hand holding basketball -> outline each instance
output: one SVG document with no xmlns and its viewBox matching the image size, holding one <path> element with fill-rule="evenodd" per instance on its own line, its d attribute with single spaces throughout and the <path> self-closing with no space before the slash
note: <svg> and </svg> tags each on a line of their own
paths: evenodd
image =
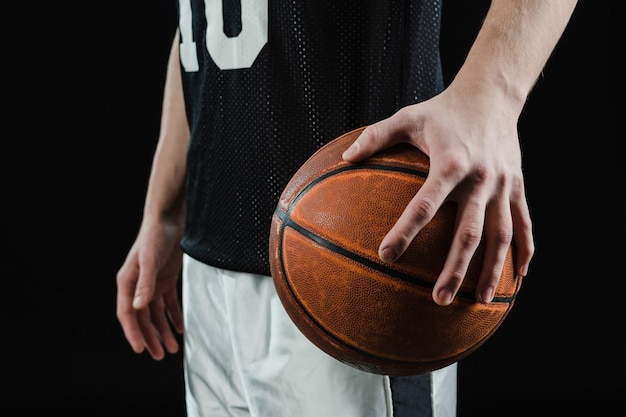
<svg viewBox="0 0 626 417">
<path fill-rule="evenodd" d="M 397 144 L 353 165 L 340 157 L 363 130 L 358 129 L 333 140 L 310 157 L 294 175 L 283 191 L 273 217 L 269 243 L 271 273 L 281 302 L 296 325 L 312 342 L 332 356 L 352 366 L 374 373 L 405 375 L 432 371 L 457 361 L 474 351 L 492 335 L 510 311 L 523 280 L 514 273 L 514 247 L 508 245 L 492 303 L 476 303 L 474 295 L 485 257 L 485 245 L 479 244 L 469 264 L 456 299 L 445 307 L 432 302 L 431 292 L 441 272 L 454 235 L 457 209 L 453 202 L 445 202 L 393 263 L 384 261 L 378 256 L 378 245 L 429 175 L 429 158 L 408 144 Z"/>
<path fill-rule="evenodd" d="M 511 239 L 515 237 L 516 255 L 516 274 L 525 276 L 534 251 L 531 221 L 525 195 L 518 136 L 514 123 L 509 129 L 510 115 L 494 111 L 481 115 L 478 109 L 454 108 L 449 91 L 427 101 L 407 107 L 392 116 L 365 129 L 344 157 L 347 161 L 358 162 L 400 142 L 409 143 L 428 152 L 430 159 L 430 169 L 428 178 L 380 244 L 379 253 L 384 260 L 391 261 L 403 254 L 417 233 L 422 230 L 446 200 L 457 203 L 457 224 L 447 259 L 433 290 L 433 298 L 440 306 L 449 304 L 461 286 L 470 261 L 480 243 L 485 244 L 485 257 L 479 280 L 476 286 L 476 299 L 485 302 L 490 301 L 497 286 Z M 467 103 L 477 103 L 477 99 L 463 101 Z M 481 136 L 470 132 L 482 132 Z"/>
</svg>

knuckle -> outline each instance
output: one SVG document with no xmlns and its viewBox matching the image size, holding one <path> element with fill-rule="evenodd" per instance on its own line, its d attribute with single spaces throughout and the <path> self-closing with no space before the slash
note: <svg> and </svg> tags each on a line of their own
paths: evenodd
<svg viewBox="0 0 626 417">
<path fill-rule="evenodd" d="M 373 124 L 366 127 L 361 134 L 359 140 L 363 140 L 367 142 L 370 142 L 376 146 L 380 144 L 381 138 L 378 125 L 377 124 Z"/>
<path fill-rule="evenodd" d="M 448 178 L 454 178 L 460 180 L 464 176 L 467 171 L 467 161 L 459 155 L 455 154 L 454 155 L 450 155 L 446 158 L 442 168 L 443 175 Z"/>
<path fill-rule="evenodd" d="M 410 210 L 411 209 L 413 217 L 417 223 L 421 224 L 425 222 L 433 216 L 436 210 L 435 205 L 433 201 L 427 198 L 422 199 L 418 200 L 409 205 Z"/>
<path fill-rule="evenodd" d="M 518 203 L 522 202 L 525 198 L 525 189 L 524 182 L 523 178 L 518 176 L 512 177 L 514 178 L 507 179 L 509 188 L 510 198 L 512 203 Z M 505 189 L 505 186 L 502 186 L 502 189 Z"/>
<path fill-rule="evenodd" d="M 487 182 L 492 176 L 490 169 L 485 165 L 478 165 L 475 169 L 474 176 L 475 182 L 481 184 Z"/>
<path fill-rule="evenodd" d="M 128 311 L 122 310 L 122 308 L 118 307 L 116 310 L 116 317 L 119 322 L 123 324 L 125 323 L 128 316 L 130 315 Z"/>
<path fill-rule="evenodd" d="M 508 246 L 511 242 L 513 238 L 513 233 L 511 228 L 501 228 L 496 231 L 494 238 L 496 245 L 501 246 Z"/>
<path fill-rule="evenodd" d="M 482 230 L 475 226 L 471 225 L 467 225 L 459 231 L 459 241 L 462 247 L 466 249 L 471 248 L 477 247 L 481 239 L 482 235 Z"/>
<path fill-rule="evenodd" d="M 496 182 L 496 186 L 497 190 L 501 192 L 502 191 L 507 189 L 509 184 L 512 184 L 514 181 L 506 175 L 503 174 L 498 176 Z"/>
</svg>

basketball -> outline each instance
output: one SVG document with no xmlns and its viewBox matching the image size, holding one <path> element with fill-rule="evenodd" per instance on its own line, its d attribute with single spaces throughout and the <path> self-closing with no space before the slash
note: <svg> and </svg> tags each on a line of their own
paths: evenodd
<svg viewBox="0 0 626 417">
<path fill-rule="evenodd" d="M 400 376 L 424 373 L 445 367 L 471 354 L 493 335 L 511 310 L 523 279 L 514 273 L 514 246 L 509 248 L 500 281 L 491 304 L 481 304 L 475 300 L 475 287 L 481 268 L 484 248 L 482 242 L 471 262 L 465 279 L 454 301 L 449 306 L 439 306 L 432 299 L 431 293 L 435 282 L 443 267 L 453 236 L 456 214 L 455 203 L 445 203 L 399 259 L 392 263 L 383 262 L 377 254 L 380 243 L 424 182 L 429 170 L 429 158 L 416 148 L 407 144 L 396 145 L 357 164 L 345 162 L 341 155 L 361 132 L 361 128 L 336 138 L 316 151 L 298 170 L 283 190 L 273 216 L 269 242 L 270 269 L 276 290 L 286 311 L 298 329 L 319 348 L 343 363 L 371 373 Z"/>
</svg>

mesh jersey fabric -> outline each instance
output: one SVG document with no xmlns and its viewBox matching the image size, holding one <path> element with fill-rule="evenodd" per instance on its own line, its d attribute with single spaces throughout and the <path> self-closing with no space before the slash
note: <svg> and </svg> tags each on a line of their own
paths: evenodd
<svg viewBox="0 0 626 417">
<path fill-rule="evenodd" d="M 284 187 L 301 164 L 322 145 L 345 132 L 386 118 L 403 106 L 428 99 L 443 89 L 443 80 L 439 52 L 441 0 L 379 0 L 252 1 L 180 0 L 178 5 L 181 36 L 181 69 L 186 108 L 191 134 L 187 159 L 187 214 L 182 249 L 190 256 L 204 263 L 231 270 L 269 275 L 268 242 L 272 215 Z M 189 60 L 189 53 L 198 61 Z"/>
</svg>

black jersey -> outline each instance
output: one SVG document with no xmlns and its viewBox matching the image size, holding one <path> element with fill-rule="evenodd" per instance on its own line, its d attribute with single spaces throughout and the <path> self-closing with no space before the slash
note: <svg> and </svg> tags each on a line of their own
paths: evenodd
<svg viewBox="0 0 626 417">
<path fill-rule="evenodd" d="M 386 118 L 403 106 L 430 98 L 444 88 L 439 55 L 440 0 L 247 0 L 179 0 L 180 57 L 186 108 L 191 134 L 188 152 L 187 211 L 183 250 L 195 259 L 221 268 L 269 275 L 268 244 L 271 218 L 283 188 L 302 163 L 321 146 L 342 133 Z"/>
</svg>

